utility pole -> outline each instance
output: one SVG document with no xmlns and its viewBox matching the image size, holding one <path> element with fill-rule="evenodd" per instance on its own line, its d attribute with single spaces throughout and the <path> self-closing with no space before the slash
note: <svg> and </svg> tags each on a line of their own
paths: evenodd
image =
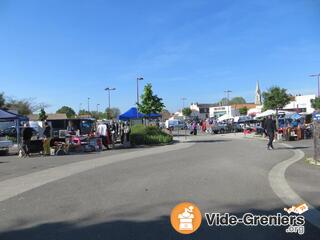
<svg viewBox="0 0 320 240">
<path fill-rule="evenodd" d="M 318 85 L 318 97 L 320 97 L 320 73 L 318 74 L 313 74 L 309 76 L 312 77 L 317 77 Z"/>
<path fill-rule="evenodd" d="M 182 111 L 185 107 L 185 100 L 187 100 L 187 98 L 183 97 L 181 98 L 182 102 Z"/>
<path fill-rule="evenodd" d="M 224 92 L 225 92 L 228 103 L 227 101 L 228 106 L 229 104 L 229 94 L 233 91 L 229 90 L 225 90 Z"/>
</svg>

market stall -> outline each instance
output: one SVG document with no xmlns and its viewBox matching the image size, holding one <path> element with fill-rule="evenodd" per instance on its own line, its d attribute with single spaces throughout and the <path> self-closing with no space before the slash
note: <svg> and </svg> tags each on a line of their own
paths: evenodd
<svg viewBox="0 0 320 240">
<path fill-rule="evenodd" d="M 47 120 L 52 129 L 52 138 L 50 144 L 52 150 L 52 154 L 54 153 L 58 155 L 67 154 L 70 152 L 87 152 L 94 151 L 102 149 L 101 138 L 95 134 L 95 119 L 91 118 L 79 118 L 71 119 L 65 118 L 67 119 L 63 119 Z"/>
<path fill-rule="evenodd" d="M 12 122 L 14 127 L 13 129 L 15 130 L 17 142 L 19 144 L 21 143 L 20 138 L 21 126 L 23 123 L 28 121 L 28 118 L 22 115 L 14 113 L 1 109 L 0 110 L 0 121 L 3 122 Z"/>
</svg>

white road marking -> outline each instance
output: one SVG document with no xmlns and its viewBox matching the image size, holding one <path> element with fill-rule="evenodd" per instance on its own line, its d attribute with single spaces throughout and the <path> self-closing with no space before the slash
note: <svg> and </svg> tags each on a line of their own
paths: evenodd
<svg viewBox="0 0 320 240">
<path fill-rule="evenodd" d="M 320 212 L 313 206 L 309 203 L 303 199 L 290 187 L 285 178 L 285 173 L 288 167 L 302 159 L 306 155 L 300 150 L 296 149 L 292 149 L 294 156 L 286 160 L 275 165 L 271 170 L 268 177 L 270 186 L 276 195 L 289 207 L 293 205 L 301 204 L 302 203 L 306 203 L 310 210 L 303 214 L 308 221 L 316 227 L 320 228 Z M 283 145 L 287 147 L 292 148 L 292 146 L 283 143 Z"/>
</svg>

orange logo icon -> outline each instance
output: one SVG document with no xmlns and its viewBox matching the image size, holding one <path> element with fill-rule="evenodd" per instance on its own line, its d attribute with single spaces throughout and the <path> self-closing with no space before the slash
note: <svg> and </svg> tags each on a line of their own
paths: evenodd
<svg viewBox="0 0 320 240">
<path fill-rule="evenodd" d="M 174 229 L 178 232 L 182 234 L 191 234 L 195 232 L 200 227 L 202 219 L 202 217 L 201 213 L 199 209 L 195 204 L 188 202 L 184 202 L 179 204 L 172 210 L 171 215 L 171 224 Z"/>
</svg>

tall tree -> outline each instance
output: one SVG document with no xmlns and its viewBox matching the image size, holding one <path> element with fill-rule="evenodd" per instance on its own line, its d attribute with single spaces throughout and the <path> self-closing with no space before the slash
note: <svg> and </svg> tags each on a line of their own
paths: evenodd
<svg viewBox="0 0 320 240">
<path fill-rule="evenodd" d="M 120 109 L 118 108 L 107 108 L 105 111 L 107 115 L 107 119 L 114 119 L 118 117 L 121 113 Z"/>
<path fill-rule="evenodd" d="M 155 113 L 159 113 L 163 110 L 165 106 L 162 101 L 162 98 L 158 97 L 158 96 L 153 94 L 152 86 L 149 82 L 144 88 L 144 92 L 141 97 L 141 104 L 138 104 L 138 107 L 139 111 L 145 114 Z"/>
<path fill-rule="evenodd" d="M 163 121 L 167 120 L 171 117 L 171 113 L 166 109 L 163 109 L 160 114 L 161 114 Z"/>
<path fill-rule="evenodd" d="M 192 114 L 192 110 L 189 108 L 185 108 L 182 110 L 182 114 L 187 117 L 188 117 Z"/>
<path fill-rule="evenodd" d="M 2 93 L 4 92 L 0 93 L 0 108 L 3 108 L 5 106 L 5 102 L 4 93 Z"/>
<path fill-rule="evenodd" d="M 240 96 L 236 97 L 235 97 L 230 100 L 230 104 L 245 104 L 246 102 L 246 100 L 242 97 L 238 97 Z"/>
<path fill-rule="evenodd" d="M 287 90 L 283 88 L 277 87 L 279 86 L 276 86 L 272 87 L 265 92 L 263 92 L 264 106 L 264 110 L 271 109 L 276 111 L 276 122 L 278 128 L 278 110 L 282 109 L 282 108 L 290 102 L 291 98 L 291 96 L 286 92 Z"/>
<path fill-rule="evenodd" d="M 248 111 L 248 108 L 245 106 L 239 109 L 240 116 L 241 115 L 247 115 Z"/>
<path fill-rule="evenodd" d="M 40 112 L 38 117 L 39 121 L 45 121 L 48 117 L 44 109 L 42 108 L 41 107 Z"/>
<path fill-rule="evenodd" d="M 74 110 L 70 107 L 66 106 L 62 106 L 61 108 L 56 111 L 56 113 L 62 113 L 67 114 L 65 115 L 69 118 L 73 118 L 76 114 Z"/>
<path fill-rule="evenodd" d="M 221 99 L 218 103 L 218 105 L 223 106 L 230 104 L 229 103 L 229 99 L 225 97 Z"/>
<path fill-rule="evenodd" d="M 319 140 L 320 136 L 320 122 L 314 119 L 313 122 L 313 132 L 314 150 L 314 160 L 317 165 L 320 161 L 320 144 Z M 320 111 L 320 97 L 316 97 L 315 99 L 311 100 L 312 107 L 318 112 Z"/>
<path fill-rule="evenodd" d="M 22 99 L 18 100 L 13 98 L 6 98 L 5 104 L 4 108 L 7 109 L 17 110 L 18 113 L 22 115 L 28 115 L 32 113 L 33 112 L 40 110 L 41 108 L 45 108 L 49 106 L 48 105 L 43 103 L 36 103 L 35 104 L 34 99 Z"/>
</svg>

